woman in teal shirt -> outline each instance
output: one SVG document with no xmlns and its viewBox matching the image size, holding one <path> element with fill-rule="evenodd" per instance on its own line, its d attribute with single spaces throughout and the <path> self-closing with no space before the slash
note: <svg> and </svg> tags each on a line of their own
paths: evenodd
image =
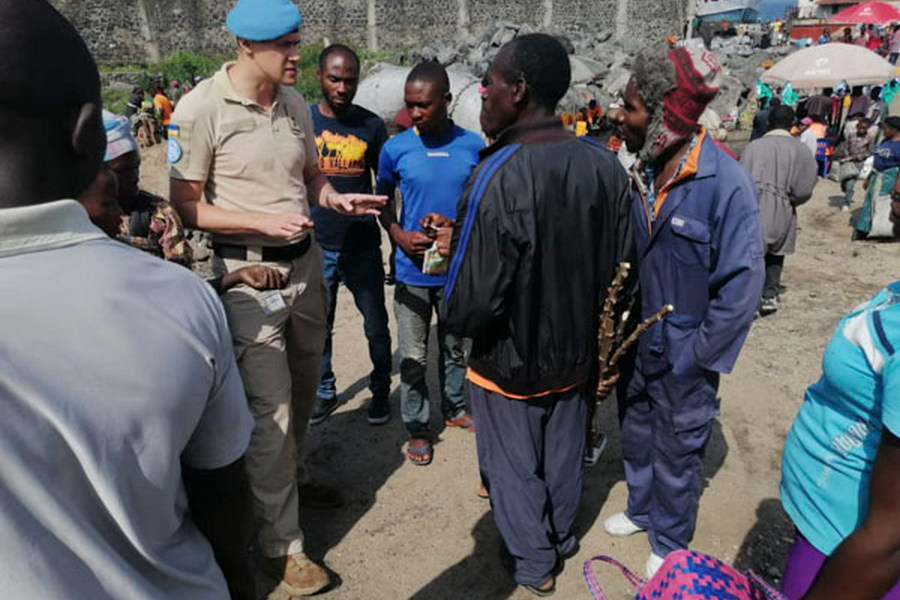
<svg viewBox="0 0 900 600">
<path fill-rule="evenodd" d="M 782 504 L 797 528 L 797 537 L 787 561 L 782 590 L 790 600 L 900 600 L 900 474 L 900 352 L 900 283 L 896 281 L 842 319 L 824 354 L 822 378 L 807 389 L 805 399 L 785 443 L 781 489 Z"/>
</svg>

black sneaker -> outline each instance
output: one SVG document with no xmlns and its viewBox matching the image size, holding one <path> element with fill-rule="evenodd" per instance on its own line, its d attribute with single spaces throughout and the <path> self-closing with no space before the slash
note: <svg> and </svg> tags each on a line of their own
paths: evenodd
<svg viewBox="0 0 900 600">
<path fill-rule="evenodd" d="M 387 398 L 373 398 L 369 404 L 366 420 L 370 425 L 381 425 L 386 423 L 391 419 L 391 414 L 389 402 Z"/>
<path fill-rule="evenodd" d="M 316 425 L 325 421 L 337 407 L 339 403 L 337 396 L 328 398 L 317 397 L 315 406 L 311 417 L 309 421 L 310 425 Z"/>
<path fill-rule="evenodd" d="M 762 298 L 759 308 L 759 314 L 764 317 L 775 313 L 778 309 L 778 303 L 776 298 Z"/>
<path fill-rule="evenodd" d="M 594 467 L 598 462 L 607 444 L 607 437 L 603 434 L 598 434 L 592 445 L 586 445 L 583 458 L 584 465 L 588 467 Z"/>
</svg>

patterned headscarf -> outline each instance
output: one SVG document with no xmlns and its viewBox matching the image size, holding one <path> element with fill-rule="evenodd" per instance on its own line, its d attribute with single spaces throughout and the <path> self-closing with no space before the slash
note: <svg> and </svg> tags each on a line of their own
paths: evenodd
<svg viewBox="0 0 900 600">
<path fill-rule="evenodd" d="M 651 115 L 646 141 L 638 156 L 644 164 L 652 162 L 681 140 L 689 137 L 697 131 L 700 116 L 719 91 L 718 85 L 721 67 L 715 56 L 701 45 L 688 43 L 669 49 L 657 47 L 641 53 L 635 61 L 634 81 Z"/>
<path fill-rule="evenodd" d="M 137 142 L 132 133 L 132 125 L 129 119 L 111 112 L 103 109 L 103 118 L 107 139 L 107 145 L 104 158 L 104 162 L 108 162 L 132 151 L 138 151 L 139 147 Z"/>
</svg>

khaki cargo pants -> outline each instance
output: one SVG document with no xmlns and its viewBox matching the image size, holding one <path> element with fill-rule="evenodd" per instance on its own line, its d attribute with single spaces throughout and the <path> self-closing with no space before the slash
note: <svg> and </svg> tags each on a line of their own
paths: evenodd
<svg viewBox="0 0 900 600">
<path fill-rule="evenodd" d="M 236 357 L 255 424 L 246 458 L 247 468 L 258 516 L 262 522 L 258 539 L 265 555 L 275 557 L 303 552 L 303 537 L 299 525 L 298 484 L 306 483 L 309 479 L 302 453 L 304 440 L 314 405 L 325 341 L 327 293 L 322 274 L 322 253 L 318 244 L 312 243 L 310 249 L 301 257 L 290 261 L 276 262 L 224 259 L 214 255 L 212 264 L 214 275 L 219 276 L 245 266 L 264 264 L 278 269 L 289 278 L 289 284 L 280 293 L 285 306 L 273 311 L 270 302 L 269 315 L 264 308 L 266 293 L 241 285 L 227 292 L 222 298 L 233 340 Z"/>
</svg>

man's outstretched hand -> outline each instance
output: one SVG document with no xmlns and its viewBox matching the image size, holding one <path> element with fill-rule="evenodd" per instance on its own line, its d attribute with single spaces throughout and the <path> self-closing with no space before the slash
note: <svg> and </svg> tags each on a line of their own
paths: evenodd
<svg viewBox="0 0 900 600">
<path fill-rule="evenodd" d="M 357 216 L 369 215 L 376 216 L 380 215 L 380 208 L 386 204 L 388 197 L 383 195 L 361 194 L 352 193 L 348 194 L 330 193 L 327 199 L 330 208 L 341 214 Z"/>
</svg>

